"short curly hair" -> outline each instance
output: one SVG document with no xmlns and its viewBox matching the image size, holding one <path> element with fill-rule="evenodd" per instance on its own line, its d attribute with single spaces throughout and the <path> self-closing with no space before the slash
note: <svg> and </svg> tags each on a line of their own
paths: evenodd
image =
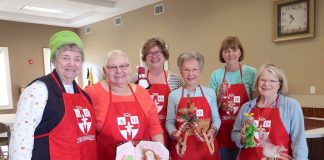
<svg viewBox="0 0 324 160">
<path fill-rule="evenodd" d="M 149 53 L 149 50 L 154 47 L 157 46 L 160 48 L 163 55 L 166 60 L 170 59 L 169 58 L 169 52 L 164 41 L 162 39 L 156 37 L 148 39 L 144 45 L 143 44 L 142 53 L 142 58 L 141 56 L 142 61 L 146 62 L 146 57 Z"/>
<path fill-rule="evenodd" d="M 177 65 L 180 71 L 182 68 L 182 66 L 185 61 L 192 60 L 197 60 L 199 64 L 199 69 L 202 70 L 203 70 L 204 64 L 204 58 L 199 52 L 195 51 L 187 51 L 189 52 L 185 52 L 181 54 L 180 54 L 177 60 Z"/>
</svg>

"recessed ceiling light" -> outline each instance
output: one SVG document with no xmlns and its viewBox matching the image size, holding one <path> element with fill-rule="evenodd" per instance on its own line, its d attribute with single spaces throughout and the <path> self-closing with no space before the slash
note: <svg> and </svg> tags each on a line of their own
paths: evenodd
<svg viewBox="0 0 324 160">
<path fill-rule="evenodd" d="M 38 7 L 30 6 L 27 5 L 23 7 L 22 10 L 33 11 L 47 13 L 57 14 L 61 14 L 65 12 L 64 11 L 52 9 Z"/>
</svg>

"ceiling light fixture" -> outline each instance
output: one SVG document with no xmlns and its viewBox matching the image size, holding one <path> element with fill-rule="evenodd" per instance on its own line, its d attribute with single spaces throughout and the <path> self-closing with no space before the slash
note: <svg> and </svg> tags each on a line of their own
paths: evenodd
<svg viewBox="0 0 324 160">
<path fill-rule="evenodd" d="M 47 13 L 56 14 L 60 14 L 64 13 L 64 11 L 52 9 L 37 7 L 29 6 L 27 5 L 23 7 L 22 10 L 32 11 L 39 12 Z"/>
</svg>

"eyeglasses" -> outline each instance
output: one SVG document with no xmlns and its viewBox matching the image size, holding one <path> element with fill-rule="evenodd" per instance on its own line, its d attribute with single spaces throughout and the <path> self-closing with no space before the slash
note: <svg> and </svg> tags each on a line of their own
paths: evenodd
<svg viewBox="0 0 324 160">
<path fill-rule="evenodd" d="M 109 71 L 114 72 L 118 70 L 118 68 L 121 70 L 127 70 L 128 69 L 130 65 L 128 64 L 122 64 L 118 66 L 114 65 L 109 66 L 107 65 L 106 67 Z"/>
<path fill-rule="evenodd" d="M 259 79 L 259 83 L 260 82 L 263 84 L 267 83 L 270 84 L 274 84 L 278 82 L 279 82 L 279 80 L 275 80 L 263 79 Z"/>
<path fill-rule="evenodd" d="M 152 57 L 153 55 L 156 56 L 160 56 L 162 53 L 162 51 L 158 51 L 154 52 L 150 52 L 146 55 L 149 57 Z"/>
<path fill-rule="evenodd" d="M 188 74 L 191 73 L 197 73 L 201 70 L 197 69 L 182 69 L 182 73 Z"/>
</svg>

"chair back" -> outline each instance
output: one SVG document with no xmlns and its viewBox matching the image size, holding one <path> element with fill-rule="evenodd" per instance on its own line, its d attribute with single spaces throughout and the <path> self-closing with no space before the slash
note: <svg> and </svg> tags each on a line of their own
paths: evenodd
<svg viewBox="0 0 324 160">
<path fill-rule="evenodd" d="M 7 138 L 9 141 L 10 135 L 10 130 L 9 126 L 5 124 L 0 122 L 0 135 L 3 135 L 1 136 L 0 136 L 0 144 L 2 141 L 1 142 L 2 139 L 1 138 Z"/>
<path fill-rule="evenodd" d="M 2 150 L 3 147 L 6 147 L 8 150 L 9 144 L 10 134 L 10 130 L 9 126 L 8 126 L 5 124 L 0 122 L 0 160 L 4 160 L 8 159 L 8 151 Z"/>
</svg>

